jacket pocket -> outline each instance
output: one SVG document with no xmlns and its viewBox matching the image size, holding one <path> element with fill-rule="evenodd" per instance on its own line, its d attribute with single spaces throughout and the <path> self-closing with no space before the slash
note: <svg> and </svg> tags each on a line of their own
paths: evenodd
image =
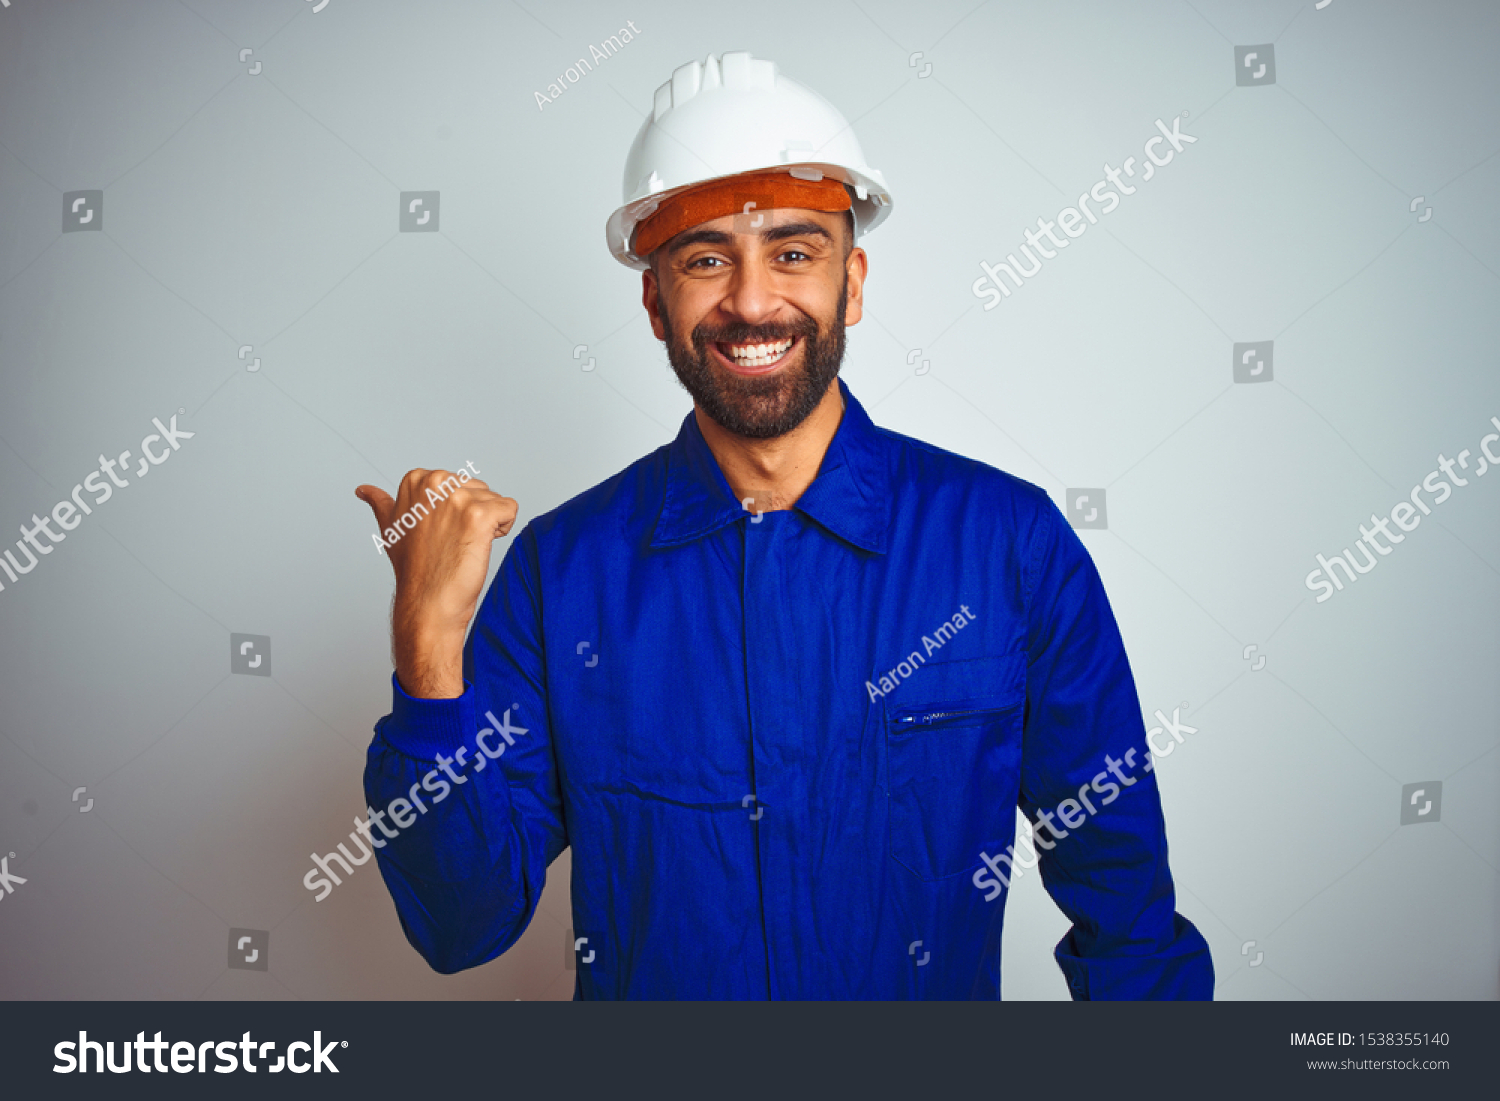
<svg viewBox="0 0 1500 1101">
<path fill-rule="evenodd" d="M 886 725 L 890 813 L 890 845 L 893 858 L 924 881 L 944 879 L 979 867 L 981 849 L 1012 836 L 1019 779 L 1024 700 L 1024 673 L 1002 689 L 984 694 L 907 703 L 888 711 Z"/>
</svg>

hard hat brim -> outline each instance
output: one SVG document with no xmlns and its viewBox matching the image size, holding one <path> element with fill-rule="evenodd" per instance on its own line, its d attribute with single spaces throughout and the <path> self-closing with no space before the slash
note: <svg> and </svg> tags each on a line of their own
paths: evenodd
<svg viewBox="0 0 1500 1101">
<path fill-rule="evenodd" d="M 635 270 L 646 270 L 649 266 L 646 258 L 636 255 L 631 246 L 637 225 L 654 213 L 665 199 L 705 185 L 742 176 L 752 176 L 760 173 L 795 169 L 820 172 L 823 176 L 839 180 L 850 189 L 856 239 L 875 229 L 890 214 L 893 204 L 884 180 L 840 165 L 823 162 L 795 162 L 776 165 L 700 180 L 675 188 L 664 189 L 626 203 L 612 213 L 606 224 L 607 244 L 612 255 L 621 263 Z"/>
</svg>

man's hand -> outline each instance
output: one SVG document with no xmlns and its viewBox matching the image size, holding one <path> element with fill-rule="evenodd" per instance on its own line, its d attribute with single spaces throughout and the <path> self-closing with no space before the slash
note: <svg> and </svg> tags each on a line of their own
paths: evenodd
<svg viewBox="0 0 1500 1101">
<path fill-rule="evenodd" d="M 491 491 L 484 481 L 472 477 L 461 485 L 458 476 L 442 470 L 413 469 L 402 480 L 395 500 L 377 486 L 359 485 L 354 494 L 370 506 L 383 534 L 393 527 L 402 537 L 386 549 L 395 573 L 396 589 L 392 618 L 393 656 L 398 680 L 407 693 L 418 698 L 455 698 L 463 694 L 462 652 L 465 634 L 485 582 L 493 541 L 508 534 L 518 514 L 518 502 Z M 409 514 L 415 525 L 398 527 L 397 521 Z M 427 513 L 424 517 L 412 508 L 419 503 Z"/>
</svg>

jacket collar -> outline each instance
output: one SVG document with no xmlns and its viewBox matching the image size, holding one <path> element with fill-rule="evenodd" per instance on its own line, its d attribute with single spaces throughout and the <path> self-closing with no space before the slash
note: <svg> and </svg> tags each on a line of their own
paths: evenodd
<svg viewBox="0 0 1500 1101">
<path fill-rule="evenodd" d="M 862 550 L 885 554 L 891 511 L 888 443 L 841 379 L 838 384 L 845 402 L 845 412 L 825 455 L 817 476 L 794 507 L 832 533 Z M 669 447 L 664 499 L 651 542 L 653 549 L 689 543 L 743 518 L 746 511 L 734 496 L 700 430 L 694 413 L 689 411 L 675 440 Z"/>
</svg>

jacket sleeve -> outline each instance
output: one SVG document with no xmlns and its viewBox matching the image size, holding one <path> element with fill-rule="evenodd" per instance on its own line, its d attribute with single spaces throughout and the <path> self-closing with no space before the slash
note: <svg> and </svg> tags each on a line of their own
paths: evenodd
<svg viewBox="0 0 1500 1101">
<path fill-rule="evenodd" d="M 1035 829 L 1043 880 L 1052 898 L 1073 924 L 1054 952 L 1075 1000 L 1211 999 L 1214 973 L 1207 943 L 1189 920 L 1177 914 L 1158 788 L 1133 679 L 1116 622 L 1091 557 L 1050 498 L 1045 498 L 1034 528 L 1027 561 L 1028 611 L 1028 669 L 1020 805 L 1028 820 L 1052 823 Z"/>
<path fill-rule="evenodd" d="M 529 527 L 512 544 L 478 611 L 464 654 L 465 691 L 458 699 L 420 699 L 409 696 L 393 675 L 393 709 L 377 723 L 364 774 L 366 801 L 398 835 L 392 838 L 372 828 L 378 863 L 409 941 L 437 972 L 451 973 L 487 962 L 508 949 L 525 931 L 541 898 L 548 866 L 568 845 L 547 719 L 544 658 L 535 538 Z"/>
</svg>

